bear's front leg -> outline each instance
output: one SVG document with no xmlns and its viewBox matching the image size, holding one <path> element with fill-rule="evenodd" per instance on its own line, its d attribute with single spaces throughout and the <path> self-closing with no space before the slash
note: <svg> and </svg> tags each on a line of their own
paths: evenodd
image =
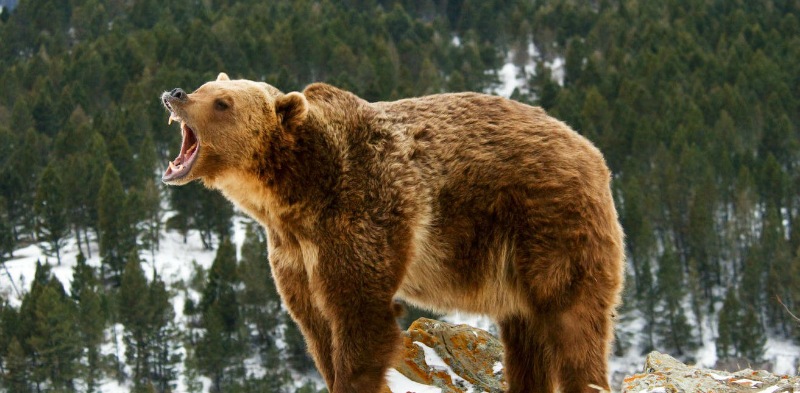
<svg viewBox="0 0 800 393">
<path fill-rule="evenodd" d="M 324 319 L 320 309 L 315 306 L 313 302 L 306 272 L 295 265 L 277 262 L 277 252 L 272 252 L 270 257 L 273 275 L 282 298 L 288 309 L 293 320 L 298 323 L 307 345 L 308 349 L 320 373 L 323 377 L 329 389 L 333 389 L 335 381 L 335 373 L 332 360 L 331 331 L 328 321 Z"/>
<path fill-rule="evenodd" d="M 402 269 L 394 263 L 398 259 L 388 251 L 389 246 L 371 250 L 361 240 L 334 246 L 326 252 L 320 249 L 320 258 L 312 278 L 312 287 L 332 330 L 332 349 L 335 378 L 332 393 L 377 393 L 386 391 L 385 375 L 388 368 L 393 366 L 401 341 L 400 331 L 394 315 L 393 296 L 402 277 Z"/>
</svg>

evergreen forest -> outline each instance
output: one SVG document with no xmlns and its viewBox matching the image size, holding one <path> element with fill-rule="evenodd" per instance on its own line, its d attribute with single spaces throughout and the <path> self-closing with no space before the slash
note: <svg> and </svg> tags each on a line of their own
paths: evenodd
<svg viewBox="0 0 800 393">
<path fill-rule="evenodd" d="M 160 93 L 178 86 L 190 91 L 224 71 L 232 77 L 266 81 L 285 92 L 300 91 L 310 82 L 325 81 L 374 102 L 451 91 L 497 92 L 503 66 L 514 65 L 519 83 L 511 98 L 542 107 L 597 144 L 613 172 L 613 190 L 626 238 L 628 265 L 625 294 L 618 320 L 641 328 L 619 330 L 614 356 L 660 350 L 685 361 L 696 361 L 696 351 L 710 336 L 719 359 L 740 359 L 753 364 L 766 361 L 768 339 L 800 345 L 800 281 L 800 0 L 277 0 L 273 1 L 187 0 L 21 0 L 0 15 L 0 392 L 100 392 L 111 381 L 134 392 L 204 391 L 219 392 L 316 392 L 312 366 L 299 332 L 281 305 L 270 275 L 265 235 L 257 225 L 248 225 L 243 243 L 234 243 L 234 221 L 240 216 L 222 196 L 197 184 L 179 188 L 162 186 L 159 176 L 180 147 L 180 135 L 159 102 Z M 197 234 L 202 247 L 216 254 L 209 268 L 184 260 L 190 280 L 168 281 L 154 268 L 165 233 Z M 27 284 L 7 272 L 20 250 L 35 244 L 46 254 Z M 60 281 L 51 270 L 63 264 L 74 264 L 72 280 Z M 77 258 L 62 255 L 68 244 L 78 248 Z M 182 311 L 172 301 L 183 293 Z"/>
</svg>

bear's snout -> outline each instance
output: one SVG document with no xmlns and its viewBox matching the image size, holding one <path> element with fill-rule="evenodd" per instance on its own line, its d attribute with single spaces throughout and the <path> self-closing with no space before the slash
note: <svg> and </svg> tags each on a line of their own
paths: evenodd
<svg viewBox="0 0 800 393">
<path fill-rule="evenodd" d="M 183 101 L 185 101 L 188 97 L 186 92 L 180 88 L 176 88 L 170 91 L 170 97 Z"/>
<path fill-rule="evenodd" d="M 169 91 L 165 92 L 161 95 L 161 99 L 163 104 L 168 110 L 172 112 L 174 110 L 171 104 L 175 102 L 184 102 L 188 100 L 188 94 L 180 88 L 176 88 Z"/>
</svg>

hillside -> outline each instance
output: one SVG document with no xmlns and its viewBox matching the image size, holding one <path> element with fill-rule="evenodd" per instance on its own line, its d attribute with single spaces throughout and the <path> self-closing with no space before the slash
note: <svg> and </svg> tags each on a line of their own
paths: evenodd
<svg viewBox="0 0 800 393">
<path fill-rule="evenodd" d="M 479 1 L 475 0 L 219 1 L 177 1 L 23 0 L 0 17 L 0 390 L 23 392 L 50 389 L 88 391 L 112 389 L 198 391 L 198 380 L 214 391 L 294 391 L 313 371 L 296 330 L 280 307 L 266 266 L 265 236 L 255 228 L 248 234 L 227 200 L 200 187 L 166 188 L 157 179 L 179 146 L 179 131 L 168 125 L 158 95 L 171 87 L 194 88 L 223 70 L 232 76 L 266 81 L 284 91 L 299 90 L 312 81 L 326 81 L 374 101 L 449 91 L 487 91 L 542 106 L 593 141 L 604 153 L 614 175 L 614 193 L 627 240 L 628 276 L 613 363 L 623 373 L 642 364 L 643 355 L 654 349 L 705 367 L 733 359 L 772 366 L 779 373 L 795 373 L 800 327 L 786 310 L 800 314 L 800 237 L 795 229 L 800 208 L 800 82 L 796 70 L 800 55 L 800 4 L 796 1 L 667 1 L 605 0 Z M 43 264 L 36 274 L 36 260 L 49 261 L 56 282 Z M 486 320 L 449 315 L 491 328 Z M 135 304 L 147 312 L 125 314 Z M 88 264 L 77 263 L 79 252 Z"/>
</svg>

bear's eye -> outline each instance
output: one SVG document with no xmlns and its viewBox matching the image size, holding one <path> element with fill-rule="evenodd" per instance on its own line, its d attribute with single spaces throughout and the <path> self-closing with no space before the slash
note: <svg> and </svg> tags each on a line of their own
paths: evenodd
<svg viewBox="0 0 800 393">
<path fill-rule="evenodd" d="M 214 105 L 215 109 L 222 111 L 229 109 L 230 105 L 225 101 L 221 99 L 216 99 Z"/>
</svg>

